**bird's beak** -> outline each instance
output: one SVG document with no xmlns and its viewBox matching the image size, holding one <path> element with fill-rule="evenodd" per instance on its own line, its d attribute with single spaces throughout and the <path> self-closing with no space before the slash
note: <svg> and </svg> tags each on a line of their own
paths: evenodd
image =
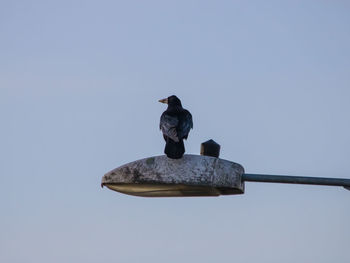
<svg viewBox="0 0 350 263">
<path fill-rule="evenodd" d="M 168 99 L 167 98 L 159 100 L 159 102 L 163 103 L 168 104 Z"/>
</svg>

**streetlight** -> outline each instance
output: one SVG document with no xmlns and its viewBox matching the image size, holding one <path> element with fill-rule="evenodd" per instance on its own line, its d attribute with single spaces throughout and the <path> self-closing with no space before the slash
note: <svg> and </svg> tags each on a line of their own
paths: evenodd
<svg viewBox="0 0 350 263">
<path fill-rule="evenodd" d="M 170 159 L 165 156 L 158 156 L 146 158 L 129 163 L 119 167 L 107 173 L 103 176 L 101 186 L 105 186 L 112 190 L 126 194 L 145 197 L 161 197 L 212 196 L 227 195 L 244 194 L 244 190 L 245 182 L 261 182 L 278 183 L 301 184 L 341 186 L 350 191 L 350 179 L 291 176 L 254 174 L 248 174 L 244 173 L 244 168 L 240 164 L 218 158 L 219 154 L 220 146 L 211 140 L 202 144 L 201 153 L 206 155 L 185 155 L 180 159 Z"/>
</svg>

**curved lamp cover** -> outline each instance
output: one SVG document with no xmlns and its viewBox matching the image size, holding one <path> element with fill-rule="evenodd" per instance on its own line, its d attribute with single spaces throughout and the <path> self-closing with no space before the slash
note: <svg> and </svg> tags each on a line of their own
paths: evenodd
<svg viewBox="0 0 350 263">
<path fill-rule="evenodd" d="M 244 194 L 244 183 L 241 179 L 244 169 L 240 164 L 217 158 L 208 156 L 196 155 L 185 155 L 180 159 L 169 159 L 165 155 L 161 156 L 151 157 L 129 163 L 119 167 L 107 173 L 103 176 L 101 185 L 106 186 L 112 190 L 126 194 L 147 197 L 164 197 L 187 196 L 213 196 L 239 194 Z"/>
</svg>

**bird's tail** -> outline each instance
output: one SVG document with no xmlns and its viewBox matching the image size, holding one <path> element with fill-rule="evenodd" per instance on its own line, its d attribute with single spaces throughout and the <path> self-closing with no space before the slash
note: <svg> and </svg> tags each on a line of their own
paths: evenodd
<svg viewBox="0 0 350 263">
<path fill-rule="evenodd" d="M 185 151 L 184 143 L 182 139 L 178 142 L 173 141 L 172 139 L 168 138 L 166 142 L 166 145 L 164 151 L 168 158 L 177 159 L 181 158 L 183 155 Z"/>
</svg>

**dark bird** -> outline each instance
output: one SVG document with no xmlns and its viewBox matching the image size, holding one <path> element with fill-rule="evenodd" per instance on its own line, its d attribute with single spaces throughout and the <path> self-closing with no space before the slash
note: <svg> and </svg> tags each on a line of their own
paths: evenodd
<svg viewBox="0 0 350 263">
<path fill-rule="evenodd" d="M 174 159 L 178 159 L 182 157 L 185 151 L 183 139 L 187 139 L 190 130 L 193 126 L 192 116 L 190 112 L 182 107 L 181 100 L 174 95 L 164 99 L 158 101 L 160 102 L 168 104 L 168 109 L 162 113 L 160 120 L 160 128 L 162 131 L 165 142 L 166 140 L 166 144 L 164 152 L 168 157 Z"/>
</svg>

